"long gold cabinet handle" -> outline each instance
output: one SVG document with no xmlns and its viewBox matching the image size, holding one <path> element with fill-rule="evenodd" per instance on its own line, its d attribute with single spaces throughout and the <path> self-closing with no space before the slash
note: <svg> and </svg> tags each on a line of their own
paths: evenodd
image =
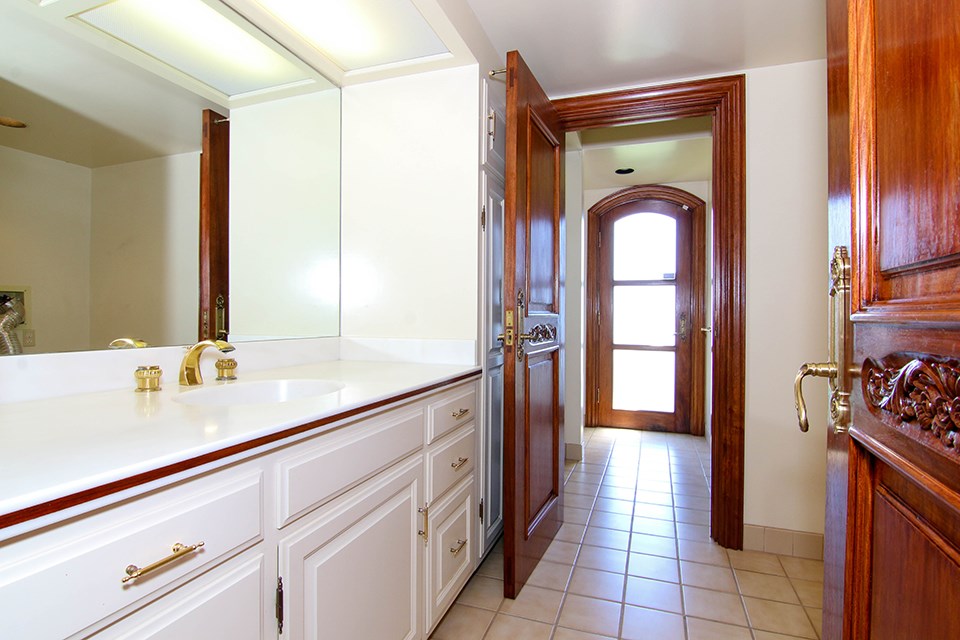
<svg viewBox="0 0 960 640">
<path fill-rule="evenodd" d="M 451 416 L 456 419 L 462 418 L 467 415 L 471 411 L 467 408 L 460 408 L 459 410 L 451 413 Z"/>
<path fill-rule="evenodd" d="M 449 548 L 449 551 L 455 556 L 459 554 L 467 543 L 467 539 L 457 539 L 457 546 Z"/>
<path fill-rule="evenodd" d="M 123 583 L 145 576 L 153 571 L 195 551 L 204 546 L 204 542 L 202 541 L 196 544 L 187 546 L 180 543 L 179 542 L 173 545 L 171 554 L 161 559 L 142 568 L 132 564 L 127 566 L 125 570 L 127 575 L 120 580 Z"/>
<path fill-rule="evenodd" d="M 460 456 L 456 462 L 451 462 L 451 467 L 456 470 L 459 470 L 462 466 L 468 462 L 469 457 L 464 457 Z"/>
<path fill-rule="evenodd" d="M 794 388 L 795 402 L 798 419 L 801 432 L 807 432 L 809 428 L 808 418 L 802 391 L 802 381 L 806 376 L 825 377 L 832 379 L 836 379 L 838 374 L 838 367 L 836 363 L 832 362 L 828 363 L 804 363 L 800 368 L 796 376 Z"/>
</svg>

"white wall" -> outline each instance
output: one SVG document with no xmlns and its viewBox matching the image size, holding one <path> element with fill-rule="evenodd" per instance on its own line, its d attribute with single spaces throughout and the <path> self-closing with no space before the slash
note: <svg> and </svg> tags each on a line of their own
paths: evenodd
<svg viewBox="0 0 960 640">
<path fill-rule="evenodd" d="M 197 331 L 199 219 L 199 152 L 183 154 L 93 169 L 90 279 L 90 348 L 104 348 L 111 340 L 123 336 L 141 338 L 154 345 L 194 343 Z"/>
<path fill-rule="evenodd" d="M 478 151 L 479 89 L 477 65 L 345 87 L 342 93 L 343 116 L 341 334 L 346 337 L 476 340 L 478 332 L 479 232 L 478 203 Z"/>
<path fill-rule="evenodd" d="M 86 349 L 89 341 L 89 293 L 91 173 L 87 168 L 0 146 L 0 280 L 0 291 L 6 286 L 29 287 L 28 312 L 26 327 L 35 331 L 37 347 L 24 347 L 24 353 Z"/>
<path fill-rule="evenodd" d="M 564 281 L 565 309 L 564 325 L 565 337 L 565 399 L 564 434 L 568 457 L 582 457 L 583 429 L 585 414 L 585 388 L 584 352 L 585 344 L 584 309 L 585 291 L 584 287 L 586 214 L 587 208 L 584 204 L 583 177 L 583 155 L 579 145 L 579 133 L 568 133 L 565 160 L 565 187 L 566 276 Z"/>
<path fill-rule="evenodd" d="M 792 392 L 794 376 L 801 362 L 822 360 L 827 350 L 827 213 L 826 68 L 824 60 L 751 70 L 747 74 L 747 308 L 745 524 L 821 533 L 823 529 L 825 484 L 826 398 L 825 384 L 808 384 L 806 396 L 812 424 L 809 434 L 798 430 Z"/>
<path fill-rule="evenodd" d="M 340 153 L 340 91 L 335 89 L 231 110 L 230 197 L 230 340 L 305 336 L 333 336 L 339 333 Z"/>
</svg>

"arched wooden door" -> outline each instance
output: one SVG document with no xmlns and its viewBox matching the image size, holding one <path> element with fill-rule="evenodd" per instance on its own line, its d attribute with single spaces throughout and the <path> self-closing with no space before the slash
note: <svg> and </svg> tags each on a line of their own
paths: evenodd
<svg viewBox="0 0 960 640">
<path fill-rule="evenodd" d="M 703 432 L 703 358 L 704 202 L 691 194 L 675 188 L 654 185 L 628 188 L 609 196 L 590 209 L 588 220 L 588 308 L 591 313 L 587 336 L 589 406 L 588 425 L 609 426 L 698 434 Z"/>
</svg>

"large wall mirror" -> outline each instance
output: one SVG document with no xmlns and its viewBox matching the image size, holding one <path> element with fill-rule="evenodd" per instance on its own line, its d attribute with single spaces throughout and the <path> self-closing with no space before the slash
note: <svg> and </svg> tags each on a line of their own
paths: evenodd
<svg viewBox="0 0 960 640">
<path fill-rule="evenodd" d="M 199 173 L 203 109 L 212 109 L 230 117 L 230 340 L 245 340 L 338 335 L 339 329 L 340 94 L 332 84 L 316 84 L 311 91 L 229 109 L 160 77 L 14 5 L 25 0 L 0 0 L 0 117 L 22 121 L 26 128 L 0 127 L 0 291 L 24 298 L 27 321 L 16 329 L 25 354 L 101 349 L 117 337 L 137 337 L 154 346 L 194 343 L 198 336 Z"/>
</svg>

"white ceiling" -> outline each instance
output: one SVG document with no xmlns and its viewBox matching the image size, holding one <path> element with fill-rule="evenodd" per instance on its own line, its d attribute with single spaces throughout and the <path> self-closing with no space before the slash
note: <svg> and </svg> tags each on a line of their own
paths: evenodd
<svg viewBox="0 0 960 640">
<path fill-rule="evenodd" d="M 712 179 L 712 150 L 711 117 L 702 117 L 638 125 L 588 130 L 579 133 L 583 167 L 583 186 L 584 190 L 597 189 L 621 188 L 634 185 L 676 182 L 708 181 Z M 616 169 L 631 168 L 635 171 L 625 175 L 616 174 Z"/>
<path fill-rule="evenodd" d="M 509 50 L 518 50 L 551 98 L 683 78 L 719 74 L 752 68 L 825 58 L 825 0 L 467 0 L 502 59 Z"/>
<path fill-rule="evenodd" d="M 824 0 L 449 0 L 470 4 L 495 47 L 504 58 L 507 50 L 518 49 L 550 95 L 554 97 L 824 57 Z M 36 18 L 37 6 L 28 0 L 0 0 L 0 114 L 28 121 L 28 129 L 16 130 L 0 127 L 0 144 L 92 167 L 199 149 L 199 111 L 217 105 Z M 583 141 L 599 176 L 626 162 L 636 165 L 637 173 L 619 180 L 662 181 L 658 175 L 642 173 L 640 166 L 673 164 L 691 175 L 704 167 L 688 156 L 670 159 L 665 151 L 703 151 L 704 135 L 675 144 L 637 145 L 636 132 L 622 128 L 613 134 L 618 140 Z M 436 14 L 434 0 L 412 0 L 433 26 L 453 41 L 449 22 Z M 108 133 L 116 143 L 111 148 L 101 142 Z"/>
<path fill-rule="evenodd" d="M 510 50 L 518 50 L 548 95 L 553 98 L 741 71 L 752 68 L 825 58 L 825 0 L 467 0 L 502 60 Z M 581 132 L 583 147 L 583 189 L 617 188 L 641 184 L 711 180 L 712 144 L 709 119 L 688 120 Z M 624 166 L 636 170 L 630 175 L 617 175 L 614 171 Z"/>
</svg>

